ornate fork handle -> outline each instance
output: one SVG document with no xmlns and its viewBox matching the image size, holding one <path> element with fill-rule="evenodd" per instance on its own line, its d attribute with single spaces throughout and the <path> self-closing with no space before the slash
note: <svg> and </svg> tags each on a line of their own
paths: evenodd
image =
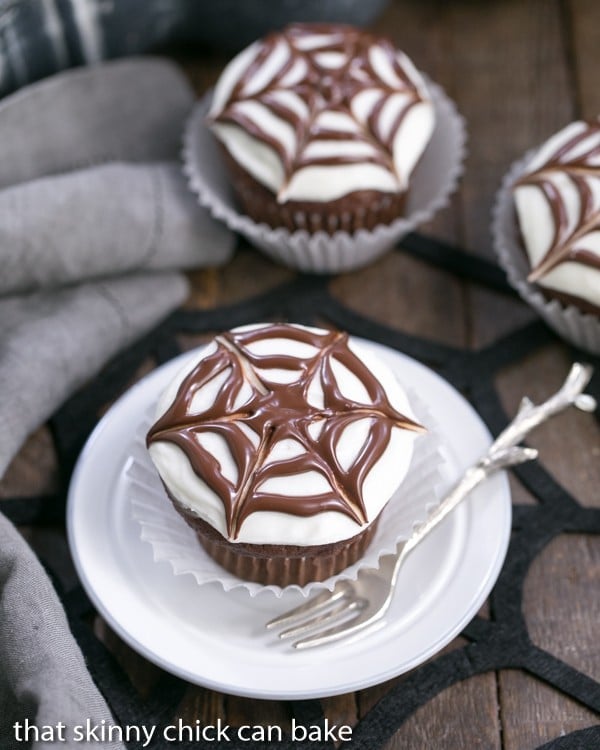
<svg viewBox="0 0 600 750">
<path fill-rule="evenodd" d="M 594 411 L 596 404 L 594 397 L 582 393 L 593 375 L 593 368 L 589 365 L 575 363 L 559 391 L 539 405 L 534 405 L 528 397 L 523 398 L 516 416 L 491 445 L 486 454 L 467 470 L 459 482 L 431 512 L 423 523 L 416 527 L 411 536 L 402 545 L 397 554 L 392 575 L 394 581 L 405 555 L 426 536 L 477 486 L 489 476 L 498 470 L 523 463 L 537 458 L 538 450 L 516 446 L 528 433 L 548 419 L 571 405 L 585 411 Z"/>
<path fill-rule="evenodd" d="M 571 405 L 575 405 L 578 409 L 588 412 L 593 412 L 597 405 L 595 400 L 591 395 L 582 393 L 593 375 L 593 367 L 588 364 L 574 363 L 566 379 L 560 389 L 552 396 L 541 404 L 536 406 L 526 397 L 522 399 L 518 412 L 515 418 L 500 434 L 490 448 L 490 452 L 514 446 L 524 438 L 530 431 L 549 418 Z"/>
<path fill-rule="evenodd" d="M 480 484 L 492 474 L 499 470 L 535 459 L 538 455 L 538 451 L 531 448 L 514 447 L 496 452 L 493 458 L 488 454 L 467 470 L 459 482 L 430 513 L 424 522 L 417 527 L 404 545 L 403 553 L 405 554 L 416 545 L 448 515 Z"/>
</svg>

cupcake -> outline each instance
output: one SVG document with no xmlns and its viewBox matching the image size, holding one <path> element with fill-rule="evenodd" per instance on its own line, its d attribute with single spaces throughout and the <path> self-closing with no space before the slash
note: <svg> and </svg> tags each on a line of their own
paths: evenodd
<svg viewBox="0 0 600 750">
<path fill-rule="evenodd" d="M 528 281 L 538 286 L 548 299 L 557 299 L 566 306 L 572 304 L 585 313 L 600 315 L 600 120 L 593 122 L 574 122 L 549 139 L 535 154 L 514 184 L 513 193 L 520 237 L 529 262 Z"/>
<path fill-rule="evenodd" d="M 465 153 L 466 131 L 464 121 L 441 87 L 423 77 L 406 57 L 388 41 L 345 25 L 295 25 L 252 45 L 237 56 L 224 71 L 214 92 L 208 92 L 197 104 L 185 128 L 183 158 L 185 174 L 202 207 L 275 261 L 302 272 L 331 274 L 354 270 L 368 265 L 393 248 L 401 238 L 432 218 L 446 204 L 460 177 Z"/>
<path fill-rule="evenodd" d="M 408 58 L 387 39 L 349 26 L 325 24 L 294 24 L 247 47 L 228 64 L 216 85 L 209 114 L 210 127 L 220 143 L 233 187 L 243 211 L 254 221 L 291 230 L 322 231 L 330 235 L 338 231 L 352 233 L 390 223 L 403 213 L 412 175 L 433 133 L 436 113 L 424 80 Z"/>
<path fill-rule="evenodd" d="M 378 517 L 409 471 L 415 435 L 423 429 L 413 418 L 408 399 L 391 371 L 372 354 L 340 332 L 283 324 L 249 326 L 221 334 L 168 386 L 157 405 L 156 420 L 146 436 L 149 453 L 171 502 L 195 532 L 206 552 L 226 570 L 244 580 L 280 586 L 326 580 L 362 557 L 375 531 Z"/>
</svg>

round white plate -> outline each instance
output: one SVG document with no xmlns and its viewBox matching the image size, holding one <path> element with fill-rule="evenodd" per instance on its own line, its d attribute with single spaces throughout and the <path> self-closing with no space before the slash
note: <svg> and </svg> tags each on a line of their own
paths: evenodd
<svg viewBox="0 0 600 750">
<path fill-rule="evenodd" d="M 243 590 L 226 592 L 217 584 L 198 585 L 191 575 L 174 576 L 168 563 L 154 563 L 150 545 L 140 540 L 139 524 L 133 520 L 124 477 L 136 425 L 178 369 L 189 352 L 155 370 L 125 393 L 104 416 L 90 437 L 77 463 L 68 497 L 67 525 L 72 554 L 82 583 L 100 613 L 123 640 L 149 660 L 188 681 L 228 693 L 267 699 L 300 699 L 341 694 L 374 685 L 410 670 L 436 653 L 462 630 L 482 605 L 500 572 L 510 537 L 511 502 L 507 476 L 497 474 L 480 487 L 409 556 L 401 572 L 392 607 L 382 625 L 356 640 L 298 652 L 264 632 L 264 622 L 302 601 L 298 592 L 284 592 L 283 597 L 251 597 Z M 449 485 L 458 479 L 464 469 L 484 452 L 492 438 L 470 404 L 444 380 L 422 364 L 391 349 L 365 341 L 394 369 L 403 384 L 416 390 L 436 418 L 447 452 Z"/>
</svg>

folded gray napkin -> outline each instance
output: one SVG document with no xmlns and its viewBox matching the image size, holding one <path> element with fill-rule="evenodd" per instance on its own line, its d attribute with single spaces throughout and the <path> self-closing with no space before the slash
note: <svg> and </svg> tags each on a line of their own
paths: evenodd
<svg viewBox="0 0 600 750">
<path fill-rule="evenodd" d="M 174 64 L 158 59 L 128 59 L 56 75 L 0 101 L 0 470 L 0 478 L 27 435 L 46 420 L 72 392 L 98 373 L 110 358 L 153 327 L 182 302 L 188 292 L 185 277 L 173 269 L 223 264 L 233 252 L 233 236 L 200 208 L 186 186 L 178 164 L 183 123 L 193 104 L 193 92 Z M 81 742 L 18 743 L 11 726 L 26 719 L 36 726 L 111 721 L 109 710 L 93 684 L 52 588 L 30 549 L 0 513 L 0 748 L 88 747 Z M 94 747 L 116 750 L 117 745 L 93 743 Z"/>
<path fill-rule="evenodd" d="M 65 72 L 35 84 L 0 101 L 0 197 L 0 294 L 20 292 L 136 269 L 188 268 L 221 264 L 230 258 L 233 248 L 233 235 L 199 206 L 182 175 L 179 159 L 184 122 L 194 103 L 194 94 L 178 69 L 170 61 L 154 58 L 135 58 Z"/>
<path fill-rule="evenodd" d="M 0 513 L 0 747 L 6 750 L 22 747 L 43 749 L 93 747 L 97 750 L 123 750 L 121 743 L 73 742 L 74 727 L 84 724 L 87 717 L 93 724 L 114 724 L 111 714 L 90 677 L 79 649 L 69 629 L 65 614 L 50 581 L 33 553 L 13 526 Z M 59 721 L 66 725 L 64 730 L 65 742 L 17 742 L 14 724 L 27 721 L 37 727 L 56 726 Z"/>
<path fill-rule="evenodd" d="M 174 64 L 166 59 L 148 57 L 127 59 L 86 68 L 69 70 L 22 89 L 0 101 L 0 140 L 1 156 L 0 187 L 12 186 L 42 176 L 50 175 L 104 162 L 122 159 L 145 162 L 177 158 L 181 146 L 182 124 L 193 104 L 194 95 L 187 81 Z"/>
<path fill-rule="evenodd" d="M 176 162 L 137 163 L 111 162 L 96 167 L 38 179 L 0 191 L 0 294 L 20 292 L 139 269 L 178 269 L 218 265 L 230 256 L 233 237 L 222 224 L 217 223 L 199 206 L 183 180 L 179 166 Z"/>
<path fill-rule="evenodd" d="M 187 292 L 185 278 L 178 274 L 138 273 L 134 275 L 90 282 L 58 290 L 37 292 L 27 295 L 0 298 L 0 425 L 0 476 L 27 435 L 50 416 L 54 409 L 118 352 L 154 326 L 168 313 L 183 301 Z"/>
</svg>

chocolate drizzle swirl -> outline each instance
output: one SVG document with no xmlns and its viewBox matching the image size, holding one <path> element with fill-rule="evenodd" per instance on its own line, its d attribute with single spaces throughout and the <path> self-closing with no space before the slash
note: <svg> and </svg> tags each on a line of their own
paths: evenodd
<svg viewBox="0 0 600 750">
<path fill-rule="evenodd" d="M 561 144 L 540 167 L 520 178 L 515 184 L 515 188 L 522 186 L 535 186 L 541 191 L 549 206 L 553 221 L 553 236 L 549 247 L 543 258 L 532 270 L 528 277 L 529 282 L 536 282 L 560 264 L 569 261 L 600 269 L 600 256 L 585 246 L 585 240 L 591 233 L 600 231 L 600 120 L 586 124 L 584 128 Z M 552 179 L 558 174 L 566 175 L 577 192 L 579 203 L 578 217 L 574 223 L 570 222 L 565 197 Z M 592 186 L 594 182 L 597 186 L 595 192 Z"/>
<path fill-rule="evenodd" d="M 265 37 L 255 58 L 237 80 L 221 110 L 213 115 L 213 122 L 235 124 L 276 152 L 283 166 L 284 181 L 279 193 L 280 199 L 294 174 L 304 167 L 367 163 L 379 165 L 392 174 L 401 184 L 401 176 L 397 175 L 393 150 L 395 137 L 410 109 L 424 99 L 402 62 L 402 58 L 390 40 L 347 26 L 323 24 L 293 24 L 283 31 Z M 266 127 L 259 114 L 247 107 L 250 102 L 267 109 L 293 132 L 293 148 Z M 358 116 L 352 105 L 356 95 L 369 90 L 374 94 L 370 112 Z M 325 125 L 318 119 L 325 112 L 343 115 L 344 126 Z M 342 144 L 352 142 L 346 150 L 337 148 L 327 155 L 327 149 L 314 150 L 315 144 Z M 385 62 L 387 74 L 384 78 L 379 74 L 373 61 L 374 50 Z M 396 102 L 396 110 L 385 118 L 384 111 L 393 95 L 402 94 L 402 102 Z M 262 75 L 266 80 L 255 91 L 256 79 Z M 340 64 L 331 65 L 332 59 Z"/>
<path fill-rule="evenodd" d="M 339 332 L 317 331 L 285 324 L 276 324 L 246 330 L 224 333 L 216 339 L 216 350 L 201 360 L 182 382 L 173 403 L 151 428 L 147 437 L 147 445 L 163 440 L 177 445 L 186 455 L 194 471 L 220 498 L 224 507 L 229 539 L 236 539 L 243 521 L 251 514 L 260 511 L 278 511 L 299 516 L 310 516 L 325 511 L 336 511 L 347 515 L 360 526 L 368 521 L 362 498 L 363 481 L 387 448 L 393 427 L 422 432 L 422 427 L 392 407 L 381 384 L 348 346 L 347 335 Z M 329 491 L 299 496 L 271 494 L 263 488 L 268 479 L 294 476 L 314 470 L 327 480 Z M 370 419 L 368 435 L 352 465 L 346 470 L 339 464 L 336 449 L 343 432 L 351 423 Z M 237 481 L 233 482 L 223 476 L 218 460 L 199 443 L 197 436 L 203 433 L 216 433 L 225 440 L 238 470 Z M 264 340 L 282 338 L 314 347 L 317 353 L 307 358 L 284 354 L 257 354 L 251 351 L 252 344 Z M 349 400 L 339 388 L 332 364 L 335 359 L 361 381 L 368 394 L 369 404 Z M 194 395 L 214 378 L 227 372 L 224 383 L 212 405 L 200 413 L 190 412 Z M 303 448 L 301 454 L 277 460 L 270 459 L 270 453 L 279 442 L 288 439 L 295 441 Z M 273 369 L 299 373 L 294 382 L 282 384 L 269 379 L 268 372 Z M 316 406 L 309 401 L 309 389 L 316 378 L 323 391 L 323 406 Z M 250 396 L 238 405 L 242 388 L 249 388 Z M 310 427 L 321 424 L 318 436 L 312 437 Z M 248 435 L 248 428 L 259 437 L 257 446 Z"/>
</svg>

